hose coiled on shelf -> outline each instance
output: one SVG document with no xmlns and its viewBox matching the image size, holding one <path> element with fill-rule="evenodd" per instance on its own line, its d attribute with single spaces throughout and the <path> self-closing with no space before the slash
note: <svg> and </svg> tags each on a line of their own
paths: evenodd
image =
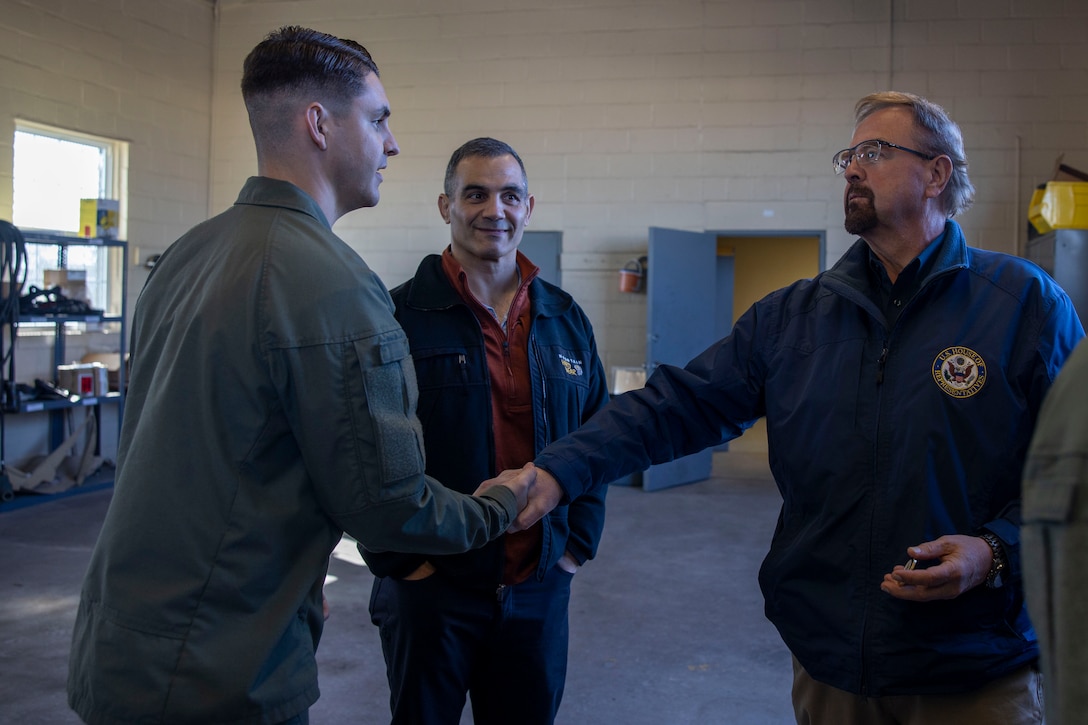
<svg viewBox="0 0 1088 725">
<path fill-rule="evenodd" d="M 17 406 L 17 399 L 14 369 L 15 327 L 18 323 L 20 311 L 20 299 L 27 275 L 27 256 L 25 240 L 19 229 L 8 221 L 0 220 L 0 279 L 2 286 L 0 297 L 0 379 L 2 386 L 0 393 L 0 406 L 7 408 Z M 11 501 L 14 497 L 14 491 L 7 474 L 5 460 L 0 456 L 0 501 Z M 3 411 L 0 409 L 0 452 L 4 451 L 5 435 Z M 5 348 L 3 336 L 8 335 L 9 343 Z"/>
</svg>

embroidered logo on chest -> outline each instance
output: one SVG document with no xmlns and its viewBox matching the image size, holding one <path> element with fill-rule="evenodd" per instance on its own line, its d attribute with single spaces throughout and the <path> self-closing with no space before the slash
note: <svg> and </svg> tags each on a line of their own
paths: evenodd
<svg viewBox="0 0 1088 725">
<path fill-rule="evenodd" d="M 986 363 L 980 355 L 969 348 L 956 346 L 943 350 L 935 359 L 932 366 L 932 374 L 935 381 L 944 392 L 953 397 L 964 398 L 975 395 L 985 384 L 987 373 Z"/>
<path fill-rule="evenodd" d="M 581 361 L 570 358 L 560 354 L 558 356 L 562 364 L 565 371 L 568 375 L 579 376 L 583 376 L 583 365 Z"/>
</svg>

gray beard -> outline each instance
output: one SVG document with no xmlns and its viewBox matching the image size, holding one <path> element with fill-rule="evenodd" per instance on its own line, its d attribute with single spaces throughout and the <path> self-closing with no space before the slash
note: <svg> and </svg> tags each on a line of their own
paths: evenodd
<svg viewBox="0 0 1088 725">
<path fill-rule="evenodd" d="M 860 186 L 851 185 L 851 191 L 855 190 L 866 198 L 868 204 L 851 206 L 848 202 L 845 206 L 845 216 L 844 225 L 847 232 L 853 235 L 860 235 L 876 226 L 878 221 L 875 209 L 874 197 L 872 192 Z"/>
<path fill-rule="evenodd" d="M 875 227 L 878 221 L 874 210 L 871 204 L 862 208 L 855 208 L 846 212 L 844 223 L 845 228 L 848 233 L 852 235 L 861 235 Z"/>
</svg>

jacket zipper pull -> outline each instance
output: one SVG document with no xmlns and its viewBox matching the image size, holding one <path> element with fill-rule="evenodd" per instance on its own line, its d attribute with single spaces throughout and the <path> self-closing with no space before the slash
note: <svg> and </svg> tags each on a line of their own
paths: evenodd
<svg viewBox="0 0 1088 725">
<path fill-rule="evenodd" d="M 888 349 L 885 344 L 878 360 L 878 368 L 876 381 L 878 385 L 882 384 L 884 377 L 884 369 L 888 354 Z"/>
</svg>

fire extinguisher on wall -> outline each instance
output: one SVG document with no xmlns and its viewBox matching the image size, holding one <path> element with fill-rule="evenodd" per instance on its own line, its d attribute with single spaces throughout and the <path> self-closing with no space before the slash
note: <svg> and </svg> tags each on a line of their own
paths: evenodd
<svg viewBox="0 0 1088 725">
<path fill-rule="evenodd" d="M 642 257 L 631 259 L 619 270 L 619 291 L 627 293 L 635 293 L 643 291 L 646 268 L 647 257 L 643 256 Z"/>
</svg>

